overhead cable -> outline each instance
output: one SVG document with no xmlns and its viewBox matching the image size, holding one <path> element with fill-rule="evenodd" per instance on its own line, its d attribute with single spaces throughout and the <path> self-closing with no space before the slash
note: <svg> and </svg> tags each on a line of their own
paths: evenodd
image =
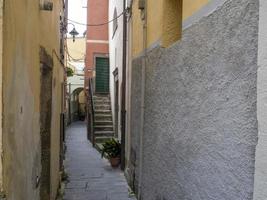
<svg viewBox="0 0 267 200">
<path fill-rule="evenodd" d="M 69 21 L 76 24 L 80 25 L 89 26 L 87 27 L 92 26 L 101 26 L 106 25 L 114 21 L 119 18 L 125 13 L 128 11 L 126 10 L 124 10 L 121 14 L 111 20 L 110 21 L 98 24 L 87 24 L 81 23 L 70 19 L 66 19 Z"/>
</svg>

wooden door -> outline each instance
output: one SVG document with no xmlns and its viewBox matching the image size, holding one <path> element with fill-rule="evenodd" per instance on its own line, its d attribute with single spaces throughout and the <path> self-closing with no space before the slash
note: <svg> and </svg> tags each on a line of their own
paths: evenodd
<svg viewBox="0 0 267 200">
<path fill-rule="evenodd" d="M 96 59 L 96 79 L 95 92 L 98 93 L 109 93 L 109 60 L 108 58 L 98 57 Z"/>
</svg>

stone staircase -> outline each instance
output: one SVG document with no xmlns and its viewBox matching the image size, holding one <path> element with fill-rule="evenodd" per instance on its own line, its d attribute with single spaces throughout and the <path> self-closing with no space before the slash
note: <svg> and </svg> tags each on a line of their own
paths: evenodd
<svg viewBox="0 0 267 200">
<path fill-rule="evenodd" d="M 102 144 L 107 140 L 113 137 L 114 137 L 113 123 L 112 120 L 111 104 L 109 95 L 100 94 L 96 94 L 93 98 L 95 114 L 94 112 L 94 133 L 95 139 L 94 144 L 95 142 L 95 148 L 100 151 L 102 147 Z"/>
</svg>

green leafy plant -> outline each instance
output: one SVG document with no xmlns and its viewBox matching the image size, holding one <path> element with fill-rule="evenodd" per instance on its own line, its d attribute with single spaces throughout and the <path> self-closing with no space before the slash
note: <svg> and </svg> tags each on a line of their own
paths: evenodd
<svg viewBox="0 0 267 200">
<path fill-rule="evenodd" d="M 103 158 L 105 154 L 106 154 L 108 158 L 115 158 L 120 156 L 121 152 L 121 145 L 118 141 L 113 138 L 108 140 L 103 144 L 102 152 L 102 156 Z"/>
<path fill-rule="evenodd" d="M 74 74 L 74 73 L 73 69 L 72 69 L 68 67 L 66 69 L 67 77 L 73 76 Z"/>
</svg>

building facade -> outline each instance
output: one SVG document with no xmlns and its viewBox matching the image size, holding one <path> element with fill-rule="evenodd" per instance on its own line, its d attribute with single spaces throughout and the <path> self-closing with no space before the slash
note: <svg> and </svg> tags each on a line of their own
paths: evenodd
<svg viewBox="0 0 267 200">
<path fill-rule="evenodd" d="M 114 0 L 110 0 L 109 3 L 109 21 L 113 21 L 109 25 L 109 44 L 110 66 L 110 92 L 111 100 L 112 114 L 114 125 L 115 134 L 120 141 L 121 139 L 121 109 L 122 88 L 123 56 L 123 17 L 122 13 L 124 12 L 123 4 L 123 0 L 118 1 Z"/>
<path fill-rule="evenodd" d="M 66 105 L 67 107 L 67 111 L 66 115 L 68 124 L 75 121 L 79 120 L 84 119 L 85 115 L 85 111 L 84 82 L 85 81 L 84 74 L 85 66 L 86 44 L 86 38 L 82 37 L 77 37 L 79 38 L 75 38 L 75 42 L 73 42 L 72 38 L 68 38 L 67 41 L 67 48 L 68 50 L 66 54 L 66 66 L 70 69 L 72 70 L 73 74 L 67 77 L 67 89 L 68 97 Z M 78 97 L 82 95 L 81 99 Z"/>
<path fill-rule="evenodd" d="M 266 3 L 262 0 L 193 0 L 173 0 L 169 1 L 159 0 L 133 0 L 130 4 L 130 11 L 128 15 L 128 75 L 129 85 L 127 94 L 130 110 L 127 120 L 128 127 L 127 132 L 128 137 L 126 175 L 129 183 L 140 199 L 150 200 L 161 199 L 171 200 L 184 199 L 210 199 L 223 200 L 227 199 L 244 200 L 264 200 L 267 196 L 266 188 L 267 178 L 266 164 L 267 160 L 266 145 L 266 81 L 266 26 L 264 22 L 267 11 Z"/>
<path fill-rule="evenodd" d="M 108 24 L 101 25 L 108 21 L 108 0 L 98 1 L 92 0 L 88 0 L 87 7 L 88 11 L 87 12 L 88 17 L 87 18 L 87 23 L 89 25 L 87 28 L 86 55 L 86 59 L 85 64 L 86 62 L 85 75 L 85 88 L 89 89 L 88 88 L 89 82 L 89 78 L 96 77 L 96 69 L 98 64 L 99 58 L 108 59 L 109 47 Z M 104 90 L 110 89 L 108 85 L 104 86 Z M 105 78 L 106 83 L 108 81 L 107 74 Z M 101 93 L 101 87 L 100 90 Z"/>
<path fill-rule="evenodd" d="M 56 198 L 61 178 L 60 174 L 61 170 L 61 146 L 62 142 L 61 127 L 61 116 L 64 111 L 64 77 L 65 77 L 62 54 L 63 50 L 61 45 L 63 44 L 61 27 L 64 17 L 64 1 L 56 0 L 47 2 L 43 1 L 25 0 L 18 1 L 14 0 L 0 1 L 0 48 L 1 100 L 1 130 L 0 149 L 2 158 L 0 164 L 0 189 L 6 200 L 32 199 L 37 200 L 42 199 L 47 200 Z"/>
</svg>

